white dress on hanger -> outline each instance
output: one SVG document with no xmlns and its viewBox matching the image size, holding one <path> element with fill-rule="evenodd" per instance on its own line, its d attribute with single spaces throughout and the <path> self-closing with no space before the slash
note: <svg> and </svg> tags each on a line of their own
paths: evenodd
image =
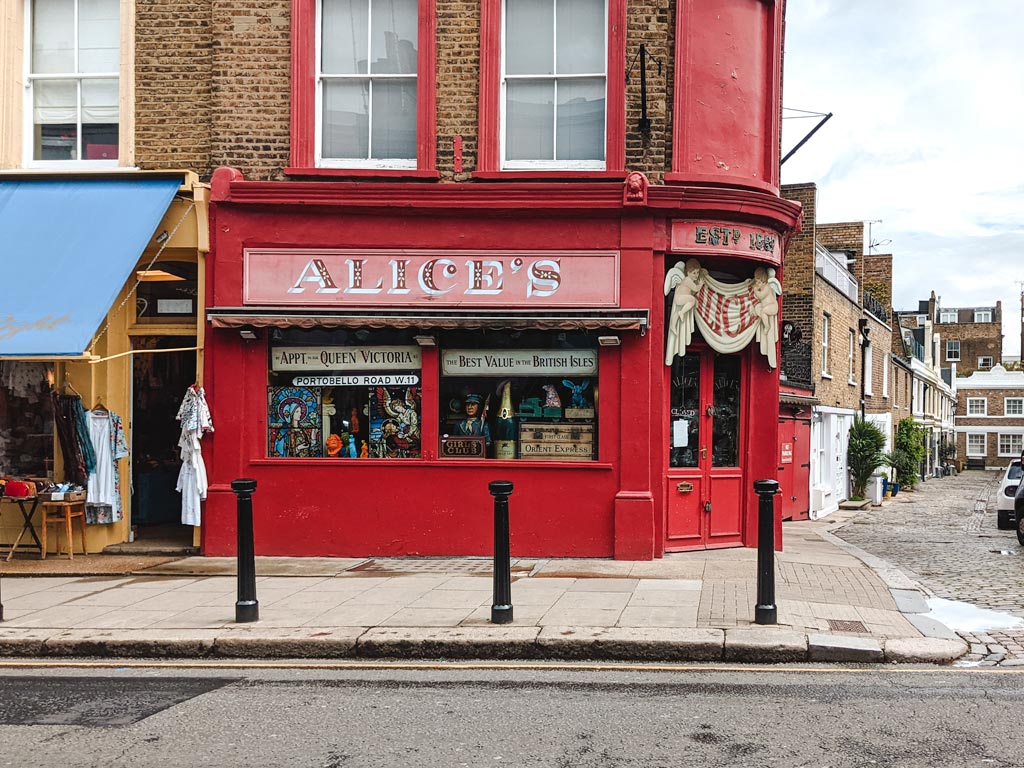
<svg viewBox="0 0 1024 768">
<path fill-rule="evenodd" d="M 187 391 L 176 417 L 181 421 L 181 432 L 178 444 L 182 463 L 176 488 L 182 494 L 182 524 L 196 526 L 201 525 L 201 501 L 206 498 L 208 487 L 207 475 L 201 448 L 201 439 L 204 433 L 213 430 L 212 419 L 203 387 L 190 387 Z"/>
</svg>

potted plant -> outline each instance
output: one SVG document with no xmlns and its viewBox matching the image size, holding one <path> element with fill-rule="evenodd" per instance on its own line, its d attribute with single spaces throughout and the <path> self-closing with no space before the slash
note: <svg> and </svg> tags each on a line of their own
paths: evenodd
<svg viewBox="0 0 1024 768">
<path fill-rule="evenodd" d="M 894 496 L 900 488 L 913 488 L 919 480 L 919 468 L 924 456 L 924 448 L 923 437 L 925 432 L 924 428 L 916 424 L 910 419 L 904 419 L 897 426 L 893 450 L 883 456 L 883 462 L 893 468 L 895 475 L 893 489 Z"/>
<path fill-rule="evenodd" d="M 884 450 L 886 441 L 885 434 L 873 423 L 856 417 L 848 437 L 847 459 L 852 481 L 852 497 L 861 499 L 865 497 L 868 482 L 877 469 L 885 464 Z"/>
</svg>

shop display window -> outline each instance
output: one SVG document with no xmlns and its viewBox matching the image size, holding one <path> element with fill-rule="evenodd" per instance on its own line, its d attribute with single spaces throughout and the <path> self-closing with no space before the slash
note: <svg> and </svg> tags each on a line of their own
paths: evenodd
<svg viewBox="0 0 1024 768">
<path fill-rule="evenodd" d="M 421 457 L 421 353 L 410 332 L 391 330 L 372 331 L 280 329 L 273 331 L 269 352 L 268 380 L 267 451 L 271 458 L 318 458 L 385 459 L 417 458 Z"/>
<path fill-rule="evenodd" d="M 552 461 L 597 461 L 597 444 L 598 358 L 596 339 L 586 334 L 537 332 L 481 334 L 454 332 L 446 335 L 440 348 L 439 417 L 439 455 L 443 458 L 465 458 Z"/>
<path fill-rule="evenodd" d="M 47 381 L 47 367 L 44 363 L 0 361 L 0 476 L 52 478 L 54 459 L 54 424 L 49 385 Z"/>
</svg>

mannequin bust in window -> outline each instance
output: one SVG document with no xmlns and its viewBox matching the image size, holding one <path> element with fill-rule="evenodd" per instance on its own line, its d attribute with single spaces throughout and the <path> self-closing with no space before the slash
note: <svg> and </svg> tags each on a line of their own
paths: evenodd
<svg viewBox="0 0 1024 768">
<path fill-rule="evenodd" d="M 490 446 L 491 438 L 485 414 L 481 413 L 482 396 L 476 394 L 468 394 L 464 402 L 464 418 L 457 423 L 455 433 L 461 436 L 482 436 L 486 438 L 486 444 Z"/>
</svg>

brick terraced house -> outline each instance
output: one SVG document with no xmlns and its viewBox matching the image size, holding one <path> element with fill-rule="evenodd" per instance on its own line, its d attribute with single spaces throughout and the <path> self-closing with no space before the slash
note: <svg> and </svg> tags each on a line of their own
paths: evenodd
<svg viewBox="0 0 1024 768">
<path fill-rule="evenodd" d="M 783 313 L 782 391 L 780 395 L 780 479 L 783 484 L 783 514 L 796 519 L 828 515 L 850 496 L 847 456 L 848 432 L 858 414 L 878 425 L 891 441 L 897 388 L 892 350 L 891 302 L 892 288 L 892 255 L 864 253 L 864 223 L 819 223 L 815 222 L 817 188 L 814 184 L 785 185 L 782 196 L 800 203 L 804 212 L 803 230 L 794 237 L 787 252 Z"/>
<path fill-rule="evenodd" d="M 957 379 L 958 399 L 955 421 L 958 456 L 965 457 L 968 468 L 1005 468 L 1013 458 L 1019 458 L 1024 450 L 1024 371 L 1008 371 L 1000 364 L 987 371 L 978 371 Z"/>
</svg>

